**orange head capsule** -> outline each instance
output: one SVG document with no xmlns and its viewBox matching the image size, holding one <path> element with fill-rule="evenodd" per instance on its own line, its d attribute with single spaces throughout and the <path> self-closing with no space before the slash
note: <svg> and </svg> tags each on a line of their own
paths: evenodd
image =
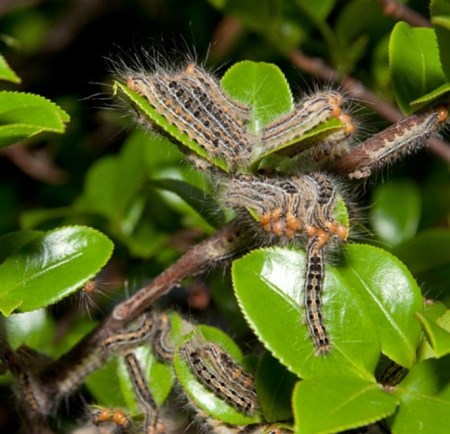
<svg viewBox="0 0 450 434">
<path fill-rule="evenodd" d="M 438 121 L 442 123 L 443 122 L 445 122 L 448 118 L 448 108 L 444 106 L 441 106 L 437 108 L 438 117 Z"/>
</svg>

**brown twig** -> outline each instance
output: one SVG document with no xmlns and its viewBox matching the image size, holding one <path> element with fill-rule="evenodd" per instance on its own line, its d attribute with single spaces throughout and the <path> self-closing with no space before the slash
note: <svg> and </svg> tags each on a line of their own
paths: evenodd
<svg viewBox="0 0 450 434">
<path fill-rule="evenodd" d="M 392 17 L 401 20 L 405 21 L 413 26 L 422 27 L 433 27 L 430 21 L 410 8 L 404 4 L 402 4 L 395 0 L 378 0 L 382 7 L 384 15 Z"/>
<path fill-rule="evenodd" d="M 236 43 L 244 31 L 244 28 L 241 21 L 236 18 L 229 16 L 225 16 L 219 23 L 215 29 L 209 53 L 209 57 L 212 63 L 217 62 L 217 60 L 226 58 L 230 50 Z"/>
<path fill-rule="evenodd" d="M 29 7 L 40 3 L 43 0 L 2 0 L 0 3 L 0 16 L 3 16 L 12 11 L 15 9 Z"/>
<path fill-rule="evenodd" d="M 47 152 L 43 150 L 39 151 L 33 150 L 21 143 L 17 143 L 2 150 L 0 154 L 5 156 L 10 160 L 25 173 L 32 178 L 39 181 L 50 184 L 61 184 L 66 180 L 67 174 L 56 166 L 49 156 Z"/>
</svg>

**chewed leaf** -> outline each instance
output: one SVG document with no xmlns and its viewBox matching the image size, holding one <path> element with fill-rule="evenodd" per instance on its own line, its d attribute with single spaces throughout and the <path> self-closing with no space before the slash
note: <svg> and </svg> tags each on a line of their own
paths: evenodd
<svg viewBox="0 0 450 434">
<path fill-rule="evenodd" d="M 7 317 L 16 309 L 24 312 L 33 310 L 55 303 L 78 289 L 89 279 L 96 275 L 109 259 L 113 249 L 113 244 L 105 235 L 91 228 L 80 226 L 60 227 L 55 230 L 32 237 L 29 242 L 24 244 L 10 255 L 6 259 L 0 266 L 0 311 Z"/>
<path fill-rule="evenodd" d="M 187 134 L 181 131 L 169 122 L 164 116 L 160 115 L 150 103 L 142 96 L 133 91 L 123 83 L 115 82 L 114 87 L 121 90 L 134 106 L 135 106 L 142 116 L 148 118 L 146 121 L 154 124 L 163 129 L 164 131 L 190 150 L 199 156 L 225 171 L 229 170 L 225 161 L 219 158 L 215 158 L 207 153 L 199 144 L 189 138 Z"/>
<path fill-rule="evenodd" d="M 70 119 L 66 112 L 50 101 L 38 95 L 15 92 L 10 92 L 4 91 L 0 93 L 0 147 L 6 146 L 28 137 L 30 137 L 42 132 L 51 132 L 62 133 L 65 129 L 65 125 Z"/>
</svg>

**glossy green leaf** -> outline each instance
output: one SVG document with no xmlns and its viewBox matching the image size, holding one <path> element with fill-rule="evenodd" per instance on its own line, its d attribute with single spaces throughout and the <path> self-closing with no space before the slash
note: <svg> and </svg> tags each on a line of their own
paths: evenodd
<svg viewBox="0 0 450 434">
<path fill-rule="evenodd" d="M 247 425 L 260 422 L 260 418 L 259 414 L 248 416 L 238 411 L 214 393 L 206 388 L 197 378 L 179 352 L 177 351 L 174 357 L 174 366 L 177 378 L 187 395 L 195 406 L 198 407 L 214 418 L 235 425 Z M 228 335 L 217 329 L 208 326 L 200 325 L 197 330 L 190 334 L 185 338 L 185 342 L 192 339 L 201 339 L 207 342 L 213 342 L 219 345 L 227 352 L 231 355 L 236 362 L 242 363 L 242 354 L 240 350 Z"/>
<path fill-rule="evenodd" d="M 220 206 L 213 197 L 202 190 L 181 180 L 173 179 L 156 179 L 150 181 L 150 185 L 175 193 L 179 196 L 198 213 L 213 227 L 219 227 L 225 223 L 225 216 Z"/>
<path fill-rule="evenodd" d="M 427 337 L 427 339 L 431 346 L 433 351 L 433 355 L 429 352 L 425 355 L 423 355 L 423 358 L 435 357 L 439 358 L 450 353 L 450 311 L 449 311 L 436 321 L 433 320 L 424 315 L 418 314 L 418 318 L 422 325 Z"/>
<path fill-rule="evenodd" d="M 346 247 L 345 264 L 339 270 L 347 284 L 357 289 L 374 321 L 381 340 L 382 352 L 392 360 L 405 367 L 411 367 L 416 359 L 416 349 L 421 337 L 421 331 L 415 315 L 423 312 L 423 302 L 420 289 L 408 270 L 397 258 L 385 251 L 372 246 L 351 244 Z"/>
<path fill-rule="evenodd" d="M 291 400 L 293 389 L 298 379 L 295 375 L 291 373 L 273 357 L 269 352 L 265 352 L 258 365 L 255 380 L 256 389 L 262 412 L 265 421 L 272 422 L 286 420 L 292 418 Z"/>
<path fill-rule="evenodd" d="M 415 275 L 435 270 L 442 266 L 450 264 L 450 230 L 446 229 L 431 229 L 429 230 L 420 232 L 417 236 L 397 246 L 393 249 L 393 253 L 401 259 Z"/>
<path fill-rule="evenodd" d="M 392 32 L 390 42 L 390 64 L 391 78 L 397 102 L 400 107 L 405 114 L 411 113 L 410 103 L 446 83 L 446 78 L 442 70 L 440 62 L 436 36 L 433 29 L 423 28 L 413 28 L 404 22 L 398 22 Z"/>
<path fill-rule="evenodd" d="M 302 378 L 308 378 L 323 375 L 356 375 L 362 378 L 371 379 L 380 351 L 377 329 L 371 319 L 358 293 L 359 288 L 349 284 L 335 267 L 327 266 L 325 272 L 324 290 L 322 295 L 324 320 L 331 343 L 331 349 L 328 354 L 321 356 L 315 355 L 314 347 L 304 322 L 304 310 L 301 304 L 304 279 L 305 255 L 300 251 L 277 248 L 256 250 L 234 262 L 232 271 L 234 287 L 239 304 L 250 326 L 265 346 L 290 370 Z"/>
<path fill-rule="evenodd" d="M 17 84 L 21 82 L 21 80 L 16 74 L 10 67 L 7 62 L 5 58 L 0 53 L 0 80 L 8 81 Z"/>
<path fill-rule="evenodd" d="M 295 434 L 316 434 L 336 433 L 348 429 L 360 427 L 382 419 L 394 412 L 398 404 L 399 399 L 383 390 L 381 385 L 353 377 L 325 377 L 313 378 L 299 382 L 295 389 L 293 399 L 293 406 L 295 417 Z"/>
<path fill-rule="evenodd" d="M 421 199 L 419 189 L 412 181 L 404 180 L 381 185 L 377 187 L 373 199 L 373 206 L 371 210 L 371 215 L 372 225 L 376 233 L 380 239 L 389 245 L 396 245 L 414 236 L 417 230 L 420 218 Z"/>
<path fill-rule="evenodd" d="M 66 113 L 54 103 L 38 95 L 14 92 L 2 91 L 0 94 L 0 147 L 6 146 L 42 132 L 51 132 L 62 133 L 65 129 L 65 125 L 70 119 Z"/>
<path fill-rule="evenodd" d="M 199 144 L 192 140 L 184 133 L 171 124 L 161 115 L 157 113 L 157 112 L 146 99 L 130 89 L 125 84 L 118 82 L 114 83 L 115 88 L 124 94 L 139 111 L 141 113 L 147 117 L 150 124 L 155 124 L 160 127 L 172 137 L 176 140 L 201 157 L 220 168 L 226 171 L 228 171 L 225 161 L 210 156 Z"/>
<path fill-rule="evenodd" d="M 430 9 L 431 19 L 437 38 L 439 48 L 441 64 L 448 80 L 450 80 L 450 57 L 448 54 L 450 51 L 450 3 L 445 0 L 432 0 L 430 3 Z"/>
<path fill-rule="evenodd" d="M 235 64 L 226 71 L 221 81 L 222 86 L 230 96 L 238 100 L 251 106 L 253 110 L 250 125 L 250 130 L 256 134 L 260 133 L 263 127 L 283 114 L 293 109 L 293 99 L 289 86 L 285 77 L 279 68 L 275 65 L 263 62 L 243 61 Z"/>
<path fill-rule="evenodd" d="M 396 415 L 390 419 L 390 428 L 394 434 L 428 433 L 439 434 L 447 434 L 450 430 L 450 390 L 450 356 L 446 356 L 440 359 L 432 359 L 423 361 L 413 368 L 399 386 L 394 390 L 394 394 L 402 401 Z"/>
<path fill-rule="evenodd" d="M 23 312 L 37 309 L 55 303 L 78 289 L 89 279 L 96 275 L 105 264 L 111 255 L 113 247 L 112 243 L 106 236 L 91 228 L 80 226 L 69 226 L 60 228 L 43 234 L 35 238 L 8 257 L 0 266 L 0 311 L 7 317 L 16 309 Z"/>
</svg>

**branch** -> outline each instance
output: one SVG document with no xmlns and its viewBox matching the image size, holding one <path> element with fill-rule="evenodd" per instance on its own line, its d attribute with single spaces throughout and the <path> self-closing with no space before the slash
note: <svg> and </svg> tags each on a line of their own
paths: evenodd
<svg viewBox="0 0 450 434">
<path fill-rule="evenodd" d="M 382 7 L 384 15 L 388 16 L 407 22 L 413 26 L 420 27 L 433 27 L 430 21 L 407 6 L 402 4 L 395 0 L 378 0 Z"/>
<path fill-rule="evenodd" d="M 46 183 L 55 185 L 63 183 L 67 178 L 67 174 L 62 170 L 56 166 L 48 154 L 45 150 L 35 151 L 21 143 L 17 143 L 0 151 L 0 155 L 4 155 L 26 174 L 36 180 Z"/>
<path fill-rule="evenodd" d="M 249 244 L 245 242 L 245 237 L 241 236 L 235 223 L 231 222 L 213 235 L 190 249 L 171 266 L 149 283 L 128 299 L 116 306 L 113 311 L 98 327 L 85 337 L 72 349 L 58 360 L 48 365 L 40 375 L 40 382 L 53 403 L 57 402 L 63 397 L 71 393 L 80 386 L 88 374 L 99 367 L 109 355 L 100 349 L 100 342 L 107 337 L 117 333 L 146 310 L 159 298 L 181 283 L 185 279 L 202 273 L 213 267 L 224 260 L 235 256 L 243 252 Z M 49 407 L 44 409 L 46 417 L 53 409 Z"/>
</svg>

